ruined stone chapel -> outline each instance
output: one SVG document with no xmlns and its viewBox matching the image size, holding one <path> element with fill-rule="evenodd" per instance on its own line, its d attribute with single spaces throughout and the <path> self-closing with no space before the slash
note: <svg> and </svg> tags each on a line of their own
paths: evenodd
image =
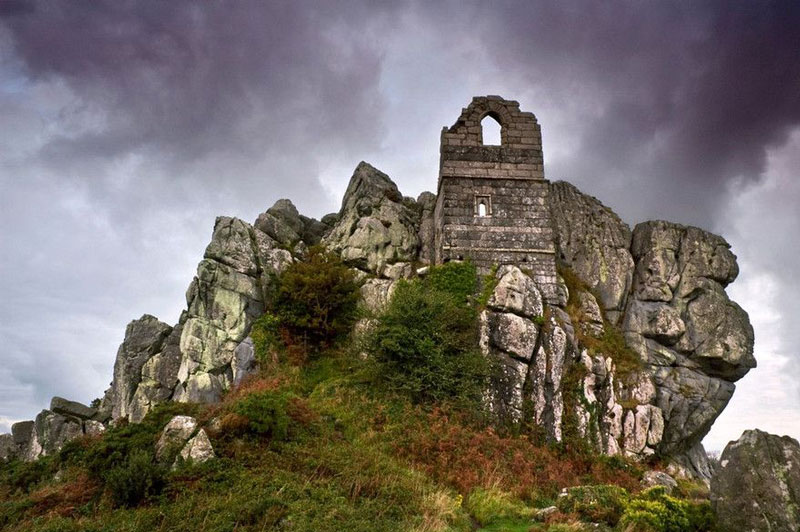
<svg viewBox="0 0 800 532">
<path fill-rule="evenodd" d="M 440 165 L 435 212 L 435 235 L 436 263 L 469 259 L 485 274 L 496 264 L 515 264 L 530 272 L 548 301 L 555 304 L 558 299 L 554 237 L 548 201 L 549 185 L 544 176 L 541 129 L 533 113 L 520 111 L 519 103 L 496 96 L 474 97 L 453 126 L 442 130 L 440 148 Z M 500 125 L 500 145 L 486 145 L 482 123 L 493 119 Z"/>
</svg>

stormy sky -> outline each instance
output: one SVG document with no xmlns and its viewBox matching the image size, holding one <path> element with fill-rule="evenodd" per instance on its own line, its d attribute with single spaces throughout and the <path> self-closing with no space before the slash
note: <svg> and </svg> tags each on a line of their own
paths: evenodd
<svg viewBox="0 0 800 532">
<path fill-rule="evenodd" d="M 290 197 L 304 214 L 317 217 L 337 209 L 353 168 L 363 159 L 388 173 L 407 196 L 434 189 L 437 177 L 439 133 L 475 95 L 501 94 L 536 114 L 542 126 L 547 178 L 568 180 L 603 201 L 631 225 L 658 218 L 695 225 L 724 235 L 739 258 L 741 277 L 727 290 L 749 313 L 755 329 L 758 367 L 740 382 L 734 398 L 704 442 L 715 450 L 751 427 L 800 437 L 800 222 L 800 5 L 796 2 L 468 2 L 464 1 L 344 2 L 22 1 L 0 0 L 0 432 L 16 420 L 32 418 L 55 394 L 87 402 L 108 387 L 116 351 L 128 322 L 147 312 L 173 324 L 185 305 L 184 294 L 219 214 L 252 220 L 279 198 Z"/>
</svg>

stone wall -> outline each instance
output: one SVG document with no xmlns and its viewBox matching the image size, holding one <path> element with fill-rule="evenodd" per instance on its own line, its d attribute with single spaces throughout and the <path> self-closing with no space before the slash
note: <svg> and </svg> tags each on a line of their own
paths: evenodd
<svg viewBox="0 0 800 532">
<path fill-rule="evenodd" d="M 519 111 L 519 102 L 504 100 L 497 96 L 475 97 L 453 126 L 443 130 L 441 138 L 441 156 L 437 203 L 434 211 L 436 263 L 470 258 L 484 274 L 495 264 L 516 264 L 532 274 L 548 303 L 559 304 L 555 263 L 555 246 L 549 206 L 549 186 L 544 177 L 540 126 L 533 114 Z M 487 116 L 494 118 L 501 125 L 501 146 L 483 145 L 481 121 Z"/>
</svg>

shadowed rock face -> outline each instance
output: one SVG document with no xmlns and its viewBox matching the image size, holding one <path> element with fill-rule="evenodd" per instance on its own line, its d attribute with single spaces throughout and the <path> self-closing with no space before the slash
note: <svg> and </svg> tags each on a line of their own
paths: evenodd
<svg viewBox="0 0 800 532">
<path fill-rule="evenodd" d="M 774 532 L 792 532 L 800 530 L 800 443 L 787 436 L 777 436 L 757 430 L 749 430 L 744 432 L 740 439 L 727 445 L 721 456 L 720 465 L 711 482 L 711 501 L 721 530 L 768 530 Z"/>
</svg>

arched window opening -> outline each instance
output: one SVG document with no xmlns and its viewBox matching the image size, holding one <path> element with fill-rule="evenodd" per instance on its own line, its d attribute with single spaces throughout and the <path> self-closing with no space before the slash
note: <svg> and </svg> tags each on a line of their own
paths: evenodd
<svg viewBox="0 0 800 532">
<path fill-rule="evenodd" d="M 483 145 L 500 146 L 501 144 L 501 125 L 492 115 L 486 115 L 481 122 Z"/>
<path fill-rule="evenodd" d="M 491 195 L 476 195 L 475 198 L 474 215 L 478 217 L 486 217 L 492 215 L 492 210 Z"/>
</svg>

